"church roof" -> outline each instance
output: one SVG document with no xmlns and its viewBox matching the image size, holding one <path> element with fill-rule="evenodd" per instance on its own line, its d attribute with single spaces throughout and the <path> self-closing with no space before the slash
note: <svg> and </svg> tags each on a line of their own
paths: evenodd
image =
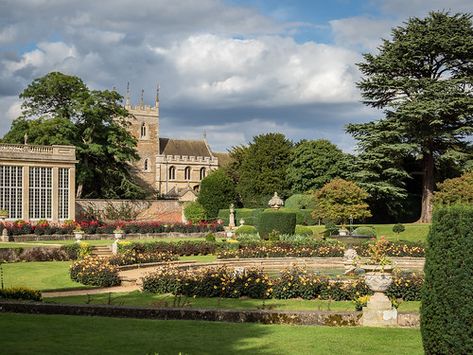
<svg viewBox="0 0 473 355">
<path fill-rule="evenodd" d="M 229 165 L 233 160 L 230 155 L 229 153 L 223 152 L 212 152 L 213 155 L 218 158 L 218 163 L 219 167 L 225 167 Z"/>
<path fill-rule="evenodd" d="M 168 155 L 191 156 L 211 157 L 213 156 L 204 140 L 183 140 L 164 138 L 159 138 L 160 152 L 161 155 Z"/>
</svg>

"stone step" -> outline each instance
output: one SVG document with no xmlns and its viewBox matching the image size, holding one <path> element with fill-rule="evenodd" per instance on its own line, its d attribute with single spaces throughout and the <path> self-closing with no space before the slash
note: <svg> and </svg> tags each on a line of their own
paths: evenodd
<svg viewBox="0 0 473 355">
<path fill-rule="evenodd" d="M 91 252 L 92 255 L 97 256 L 107 257 L 113 255 L 112 252 L 111 247 L 107 246 L 93 246 Z"/>
</svg>

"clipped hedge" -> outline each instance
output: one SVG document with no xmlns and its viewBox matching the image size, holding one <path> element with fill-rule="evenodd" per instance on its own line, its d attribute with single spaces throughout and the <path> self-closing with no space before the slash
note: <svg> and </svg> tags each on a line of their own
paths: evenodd
<svg viewBox="0 0 473 355">
<path fill-rule="evenodd" d="M 371 227 L 361 226 L 354 229 L 353 234 L 353 235 L 358 236 L 368 236 L 374 238 L 376 238 L 377 234 L 376 235 L 376 230 L 373 228 Z"/>
<path fill-rule="evenodd" d="M 295 234 L 298 235 L 309 236 L 313 236 L 313 230 L 309 227 L 301 225 L 296 225 L 295 230 Z"/>
<path fill-rule="evenodd" d="M 245 225 L 249 225 L 256 226 L 259 220 L 259 216 L 264 212 L 263 208 L 254 209 L 244 208 L 235 209 L 235 221 L 238 226 L 240 219 L 244 219 Z M 217 218 L 223 220 L 225 225 L 229 225 L 229 221 L 230 209 L 220 209 Z"/>
<path fill-rule="evenodd" d="M 0 289 L 0 299 L 13 299 L 20 300 L 37 301 L 41 301 L 42 296 L 40 291 L 27 288 L 23 287 L 14 287 L 8 288 Z"/>
<path fill-rule="evenodd" d="M 145 243 L 124 241 L 118 243 L 120 253 L 123 253 L 129 250 L 132 250 L 139 254 L 152 253 L 168 253 L 182 256 L 203 255 L 214 254 L 217 249 L 217 245 L 215 242 L 201 241 L 186 241 L 170 242 L 160 241 Z"/>
<path fill-rule="evenodd" d="M 274 232 L 281 234 L 287 234 L 291 235 L 295 233 L 296 221 L 296 215 L 295 213 L 280 211 L 266 211 L 261 214 L 259 223 L 258 224 L 258 232 L 262 240 L 263 239 L 269 239 L 269 235 Z"/>
<path fill-rule="evenodd" d="M 305 240 L 303 241 L 293 241 L 263 242 L 254 241 L 246 243 L 241 243 L 237 248 L 220 250 L 216 257 L 220 259 L 229 258 L 256 258 L 279 257 L 334 257 L 343 256 L 345 248 L 344 244 L 338 241 L 310 240 Z"/>
<path fill-rule="evenodd" d="M 454 206 L 440 208 L 434 211 L 431 229 L 427 239 L 428 244 L 424 271 L 425 275 L 425 281 L 422 293 L 421 316 L 421 331 L 425 354 L 473 354 L 473 232 L 473 206 Z"/>
<path fill-rule="evenodd" d="M 235 233 L 237 236 L 245 234 L 256 234 L 257 232 L 257 228 L 251 225 L 242 225 L 235 230 Z"/>
<path fill-rule="evenodd" d="M 280 209 L 280 211 L 294 213 L 296 214 L 296 224 L 299 225 L 313 225 L 317 224 L 317 221 L 313 218 L 312 214 L 313 210 L 311 209 L 294 209 L 285 207 Z M 264 211 L 270 211 L 272 210 L 268 209 Z"/>
</svg>

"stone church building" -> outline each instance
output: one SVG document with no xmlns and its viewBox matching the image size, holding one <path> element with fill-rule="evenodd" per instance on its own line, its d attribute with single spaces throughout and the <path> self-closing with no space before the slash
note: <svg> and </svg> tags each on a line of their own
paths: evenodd
<svg viewBox="0 0 473 355">
<path fill-rule="evenodd" d="M 182 201 L 192 201 L 196 199 L 196 194 L 199 189 L 201 180 L 211 171 L 219 167 L 218 153 L 212 152 L 205 138 L 201 140 L 189 140 L 160 137 L 159 108 L 159 92 L 157 92 L 154 106 L 144 105 L 142 92 L 140 105 L 131 106 L 128 91 L 126 97 L 125 107 L 131 114 L 129 130 L 138 141 L 137 148 L 140 158 L 134 165 L 137 177 L 142 186 L 153 192 L 155 196 L 159 196 L 167 198 L 176 198 Z"/>
</svg>

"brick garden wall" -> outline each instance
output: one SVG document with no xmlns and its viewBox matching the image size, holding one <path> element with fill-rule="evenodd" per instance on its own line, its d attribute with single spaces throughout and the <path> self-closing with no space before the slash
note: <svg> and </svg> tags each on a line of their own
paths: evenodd
<svg viewBox="0 0 473 355">
<path fill-rule="evenodd" d="M 78 219 L 82 213 L 88 209 L 92 208 L 99 211 L 104 211 L 108 206 L 112 205 L 116 208 L 118 208 L 122 205 L 128 206 L 139 212 L 136 218 L 137 221 L 158 221 L 164 223 L 178 223 L 183 222 L 183 204 L 176 200 L 116 200 L 94 199 L 76 199 L 76 219 Z"/>
</svg>

